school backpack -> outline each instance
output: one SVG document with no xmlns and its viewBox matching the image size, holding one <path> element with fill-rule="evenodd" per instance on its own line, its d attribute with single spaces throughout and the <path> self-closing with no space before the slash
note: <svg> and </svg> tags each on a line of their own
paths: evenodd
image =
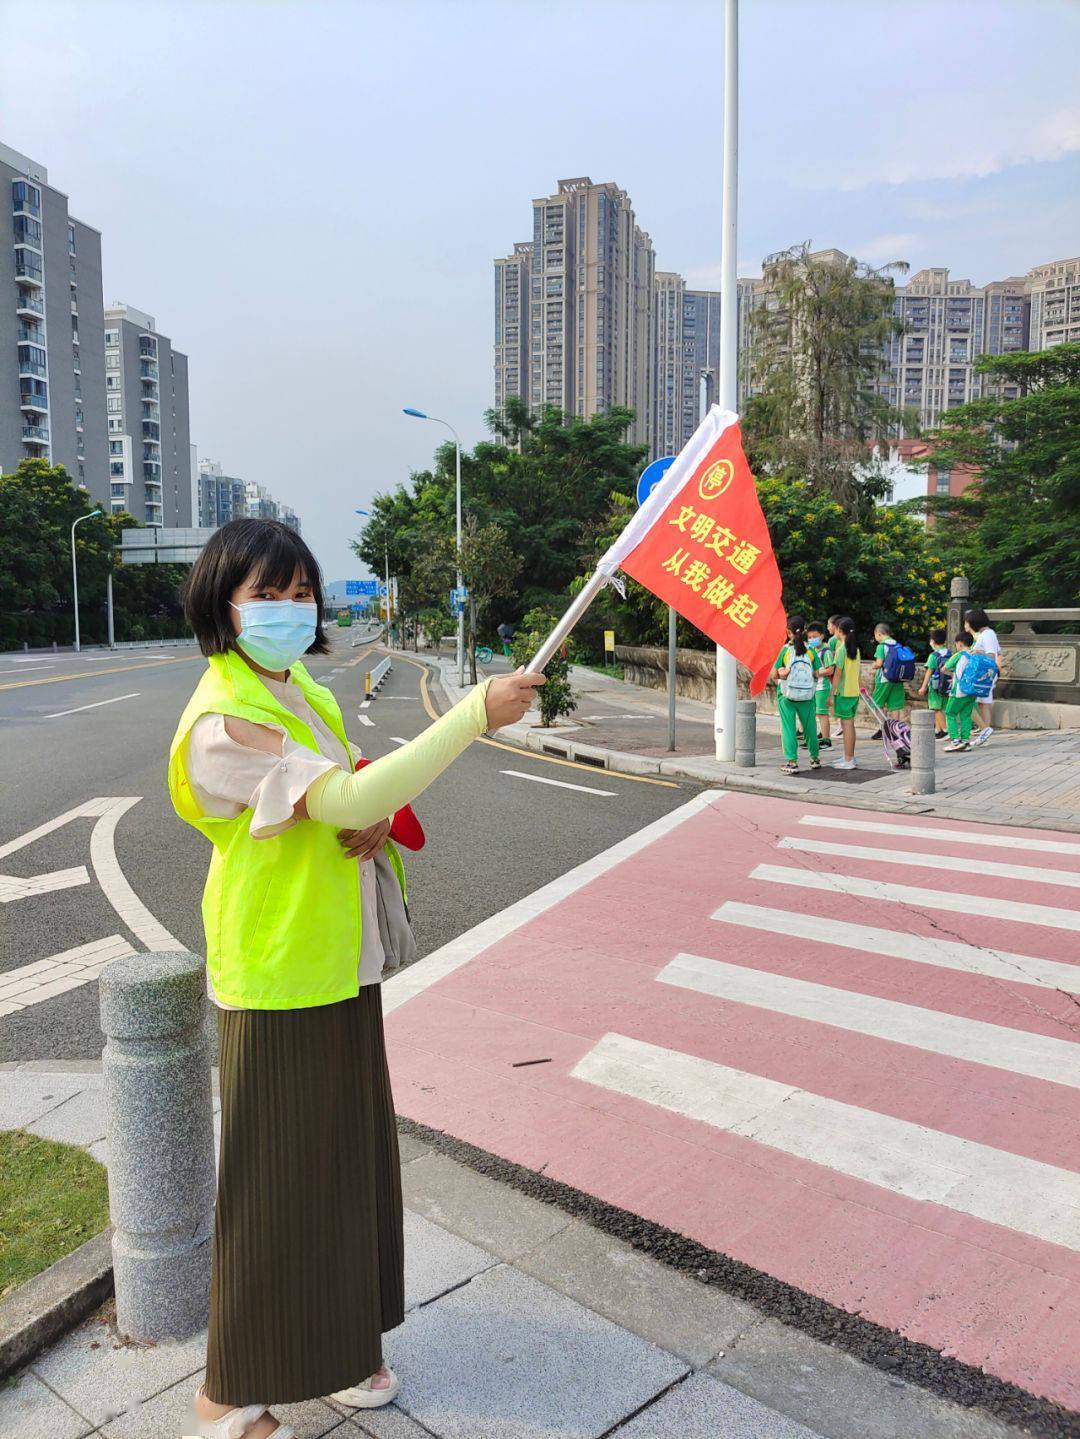
<svg viewBox="0 0 1080 1439">
<path fill-rule="evenodd" d="M 780 681 L 780 691 L 789 701 L 798 702 L 813 699 L 815 693 L 817 677 L 814 671 L 810 649 L 799 655 L 793 652 L 788 668 L 788 675 Z"/>
<path fill-rule="evenodd" d="M 968 652 L 966 663 L 959 667 L 956 689 L 957 695 L 967 697 L 973 696 L 979 699 L 986 699 L 991 693 L 998 673 L 997 666 L 992 656 L 987 654 Z"/>
<path fill-rule="evenodd" d="M 943 697 L 948 695 L 952 685 L 952 672 L 945 669 L 945 664 L 951 657 L 951 651 L 944 653 L 935 650 L 937 662 L 930 676 L 929 689 L 935 693 Z"/>
<path fill-rule="evenodd" d="M 889 683 L 914 680 L 916 671 L 916 658 L 914 653 L 908 646 L 897 643 L 887 645 L 883 663 L 883 677 Z"/>
</svg>

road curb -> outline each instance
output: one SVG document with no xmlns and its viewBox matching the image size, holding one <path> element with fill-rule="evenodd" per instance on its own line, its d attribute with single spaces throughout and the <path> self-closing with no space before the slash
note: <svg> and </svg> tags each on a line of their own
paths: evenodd
<svg viewBox="0 0 1080 1439">
<path fill-rule="evenodd" d="M 0 1302 L 0 1380 L 27 1364 L 52 1343 L 98 1308 L 113 1293 L 112 1230 L 110 1225 L 104 1231 L 23 1284 Z"/>
</svg>

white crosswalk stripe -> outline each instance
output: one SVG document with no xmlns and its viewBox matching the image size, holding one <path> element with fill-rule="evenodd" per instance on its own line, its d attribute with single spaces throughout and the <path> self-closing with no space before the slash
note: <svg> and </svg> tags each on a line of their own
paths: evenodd
<svg viewBox="0 0 1080 1439">
<path fill-rule="evenodd" d="M 866 898 L 905 904 L 915 908 L 939 912 L 944 911 L 1071 930 L 1077 927 L 1077 911 L 1016 901 L 1000 897 L 901 885 L 873 879 L 763 864 L 751 870 L 750 879 L 815 889 L 826 886 L 833 891 Z"/>
<path fill-rule="evenodd" d="M 885 1114 L 878 1113 L 724 1065 L 609 1032 L 572 1069 L 571 1076 L 621 1095 L 629 1096 L 905 1196 L 926 1201 L 1080 1251 L 1080 1186 L 1076 1173 Z"/>
<path fill-rule="evenodd" d="M 719 998 L 972 1062 L 1080 1089 L 1080 1045 L 1071 1041 L 1015 1029 L 749 967 L 680 952 L 657 976 L 661 982 Z"/>
<path fill-rule="evenodd" d="M 1073 965 L 993 948 L 971 945 L 937 936 L 929 937 L 834 919 L 814 913 L 753 905 L 737 901 L 726 901 L 711 915 L 714 920 L 797 940 L 809 940 L 880 955 L 987 976 L 991 978 L 1080 994 L 1080 963 Z"/>
<path fill-rule="evenodd" d="M 804 815 L 798 820 L 801 825 L 906 838 L 932 839 L 942 843 L 959 843 L 972 846 L 1005 848 L 1023 852 L 1038 852 L 1080 856 L 1080 842 L 1046 840 L 1033 837 L 1028 833 L 1009 835 L 982 832 L 974 827 L 966 830 L 948 829 L 859 818 L 843 818 L 825 815 Z"/>
<path fill-rule="evenodd" d="M 957 872 L 969 875 L 977 868 L 980 875 L 1011 879 L 1032 883 L 1052 884 L 1064 887 L 1080 888 L 1080 873 L 964 857 L 958 857 L 924 851 L 911 851 L 844 844 L 795 836 L 780 838 L 778 848 L 791 851 L 835 856 L 870 862 L 882 862 L 897 866 L 922 867 Z"/>
</svg>

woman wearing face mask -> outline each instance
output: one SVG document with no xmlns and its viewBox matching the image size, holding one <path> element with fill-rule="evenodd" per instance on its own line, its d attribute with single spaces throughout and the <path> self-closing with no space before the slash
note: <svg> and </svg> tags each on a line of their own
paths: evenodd
<svg viewBox="0 0 1080 1439">
<path fill-rule="evenodd" d="M 384 1050 L 379 982 L 384 961 L 370 859 L 383 848 L 404 893 L 404 867 L 388 838 L 391 815 L 411 801 L 481 733 L 521 719 L 544 676 L 519 673 L 486 681 L 415 740 L 357 772 L 335 695 L 310 677 L 300 656 L 327 652 L 318 564 L 300 537 L 278 522 L 233 520 L 214 533 L 191 571 L 185 595 L 186 614 L 209 664 L 179 722 L 170 753 L 169 785 L 174 807 L 214 845 L 203 902 L 209 984 L 218 1009 L 222 1129 L 206 1381 L 194 1399 L 193 1431 L 209 1439 L 295 1439 L 266 1406 L 331 1395 L 352 1408 L 378 1408 L 397 1396 L 399 1380 L 382 1362 L 382 1334 L 403 1320 L 402 1215 L 396 1130 Z"/>
</svg>

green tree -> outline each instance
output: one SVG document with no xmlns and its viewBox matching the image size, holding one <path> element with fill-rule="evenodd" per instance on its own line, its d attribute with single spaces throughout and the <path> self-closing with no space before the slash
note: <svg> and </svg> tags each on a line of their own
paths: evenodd
<svg viewBox="0 0 1080 1439">
<path fill-rule="evenodd" d="M 537 691 L 542 727 L 549 727 L 562 715 L 571 714 L 576 707 L 576 702 L 569 678 L 569 660 L 564 650 L 555 655 L 545 668 L 546 683 Z M 513 641 L 513 660 L 516 666 L 526 667 L 557 622 L 557 615 L 541 607 L 534 607 L 525 615 Z"/>
<path fill-rule="evenodd" d="M 908 268 L 902 261 L 875 268 L 833 251 L 814 254 L 806 242 L 767 258 L 763 272 L 767 300 L 751 314 L 752 373 L 760 392 L 747 403 L 744 428 L 754 473 L 786 473 L 806 477 L 814 488 L 834 497 L 851 513 L 865 514 L 888 488 L 881 465 L 871 461 L 871 443 L 895 432 L 905 416 L 890 406 L 877 388 L 887 369 L 887 344 L 903 328 L 894 314 L 894 274 Z"/>
<path fill-rule="evenodd" d="M 463 583 L 469 592 L 468 646 L 472 684 L 477 683 L 476 652 L 478 619 L 490 617 L 495 602 L 514 593 L 514 580 L 521 567 L 521 558 L 511 550 L 506 532 L 497 524 L 482 525 L 470 514 L 463 525 L 460 565 Z M 440 536 L 431 550 L 419 559 L 412 572 L 412 582 L 418 594 L 426 596 L 433 605 L 438 594 L 445 595 L 454 581 L 459 559 L 454 535 Z"/>
<path fill-rule="evenodd" d="M 938 428 L 927 438 L 930 453 L 924 462 L 947 470 L 963 464 L 977 467 L 981 475 L 962 496 L 924 501 L 934 520 L 932 527 L 952 572 L 967 574 L 978 602 L 1014 607 L 1075 606 L 1080 598 L 1080 344 L 1065 344 L 1045 351 L 981 357 L 975 368 L 992 384 L 995 393 L 945 413 Z"/>
</svg>

